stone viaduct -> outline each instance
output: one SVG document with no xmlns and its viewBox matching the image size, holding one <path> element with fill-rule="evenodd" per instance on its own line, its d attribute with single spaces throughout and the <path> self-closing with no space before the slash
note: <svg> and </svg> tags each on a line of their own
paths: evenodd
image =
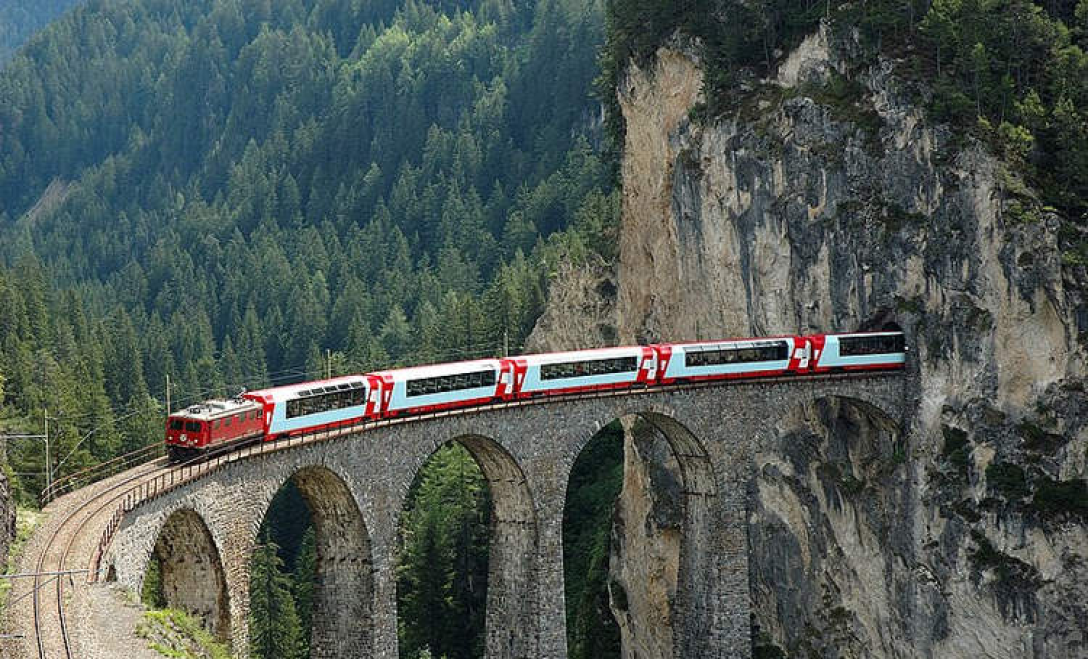
<svg viewBox="0 0 1088 659">
<path fill-rule="evenodd" d="M 275 493 L 293 478 L 313 512 L 317 546 L 312 657 L 374 657 L 397 659 L 396 562 L 398 522 L 416 472 L 441 445 L 457 440 L 473 454 L 489 483 L 493 502 L 485 648 L 489 659 L 566 658 L 562 524 L 567 483 L 578 454 L 602 427 L 617 419 L 637 415 L 656 427 L 668 441 L 682 472 L 685 516 L 674 618 L 675 656 L 686 659 L 751 657 L 747 522 L 747 499 L 757 451 L 774 447 L 777 421 L 801 404 L 824 398 L 845 398 L 865 407 L 903 441 L 904 420 L 913 407 L 914 378 L 903 374 L 732 383 L 717 386 L 643 391 L 602 397 L 554 400 L 517 407 L 499 407 L 372 428 L 358 434 L 295 446 L 231 462 L 209 476 L 180 486 L 127 512 L 104 558 L 102 570 L 139 593 L 153 551 L 161 560 L 163 591 L 169 604 L 197 613 L 242 656 L 248 647 L 249 567 L 259 528 Z"/>
</svg>

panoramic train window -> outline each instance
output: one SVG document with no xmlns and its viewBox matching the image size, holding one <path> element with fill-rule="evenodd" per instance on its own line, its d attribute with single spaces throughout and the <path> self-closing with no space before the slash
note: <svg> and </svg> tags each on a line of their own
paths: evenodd
<svg viewBox="0 0 1088 659">
<path fill-rule="evenodd" d="M 472 389 L 496 386 L 496 373 L 492 370 L 488 370 L 412 380 L 407 381 L 407 396 L 411 397 L 437 394 Z"/>
<path fill-rule="evenodd" d="M 858 356 L 905 352 L 905 338 L 903 334 L 894 335 L 846 337 L 839 338 L 840 347 L 839 352 L 840 356 Z"/>
<path fill-rule="evenodd" d="M 634 357 L 620 357 L 621 358 L 591 360 L 541 365 L 540 371 L 542 380 L 551 380 L 577 377 L 605 375 L 638 371 L 638 360 Z"/>
<path fill-rule="evenodd" d="M 300 398 L 286 401 L 286 417 L 291 418 L 362 405 L 366 402 L 365 384 L 360 381 L 351 383 L 324 387 L 306 391 L 299 391 Z M 254 411 L 254 419 L 259 412 Z"/>
<path fill-rule="evenodd" d="M 737 363 L 744 363 L 787 360 L 789 355 L 789 342 L 781 342 L 762 342 L 742 347 L 731 346 L 700 349 L 696 348 L 689 348 L 685 350 L 685 366 L 690 367 L 715 366 Z"/>
</svg>

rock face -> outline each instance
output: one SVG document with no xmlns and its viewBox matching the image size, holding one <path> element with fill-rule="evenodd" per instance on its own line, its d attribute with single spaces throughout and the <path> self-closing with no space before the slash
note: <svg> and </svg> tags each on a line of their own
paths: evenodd
<svg viewBox="0 0 1088 659">
<path fill-rule="evenodd" d="M 618 93 L 628 129 L 623 166 L 624 199 L 615 316 L 620 341 L 685 339 L 875 328 L 893 323 L 904 329 L 922 385 L 905 433 L 848 400 L 803 401 L 779 431 L 780 442 L 755 455 L 749 530 L 755 627 L 762 656 L 950 658 L 1088 657 L 1088 396 L 1085 392 L 1088 337 L 1088 273 L 1062 263 L 1061 218 L 1041 208 L 1026 185 L 983 149 L 928 123 L 902 90 L 888 62 L 859 69 L 853 42 L 824 28 L 785 59 L 776 77 L 745 92 L 734 115 L 707 123 L 693 122 L 691 110 L 702 100 L 699 63 L 677 49 L 661 49 L 651 71 L 630 67 Z M 660 609 L 667 601 L 673 545 L 631 535 L 668 535 L 670 527 L 645 504 L 648 468 L 629 465 L 614 552 L 643 566 L 613 565 L 614 585 L 626 595 L 618 617 L 642 604 Z M 625 650 L 655 646 L 625 625 Z M 642 454 L 629 437 L 629 461 Z M 634 544 L 660 548 L 649 557 Z"/>
</svg>

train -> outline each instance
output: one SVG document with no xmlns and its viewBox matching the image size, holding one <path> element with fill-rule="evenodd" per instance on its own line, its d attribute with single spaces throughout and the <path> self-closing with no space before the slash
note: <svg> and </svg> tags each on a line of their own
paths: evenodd
<svg viewBox="0 0 1088 659">
<path fill-rule="evenodd" d="M 211 399 L 170 414 L 166 422 L 166 451 L 171 462 L 186 461 L 251 442 L 270 441 L 360 423 L 542 397 L 721 380 L 814 375 L 836 372 L 897 369 L 906 365 L 906 339 L 900 330 L 653 344 L 527 355 L 400 368 L 244 392 L 233 399 Z"/>
</svg>

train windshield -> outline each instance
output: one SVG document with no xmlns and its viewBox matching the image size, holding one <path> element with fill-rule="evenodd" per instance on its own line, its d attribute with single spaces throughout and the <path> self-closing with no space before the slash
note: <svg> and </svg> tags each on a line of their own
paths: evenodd
<svg viewBox="0 0 1088 659">
<path fill-rule="evenodd" d="M 185 423 L 185 430 L 188 432 L 193 432 L 193 433 L 201 431 L 201 423 L 194 421 L 189 421 Z"/>
<path fill-rule="evenodd" d="M 184 421 L 180 419 L 171 419 L 169 426 L 171 430 L 179 431 L 184 429 Z"/>
</svg>

